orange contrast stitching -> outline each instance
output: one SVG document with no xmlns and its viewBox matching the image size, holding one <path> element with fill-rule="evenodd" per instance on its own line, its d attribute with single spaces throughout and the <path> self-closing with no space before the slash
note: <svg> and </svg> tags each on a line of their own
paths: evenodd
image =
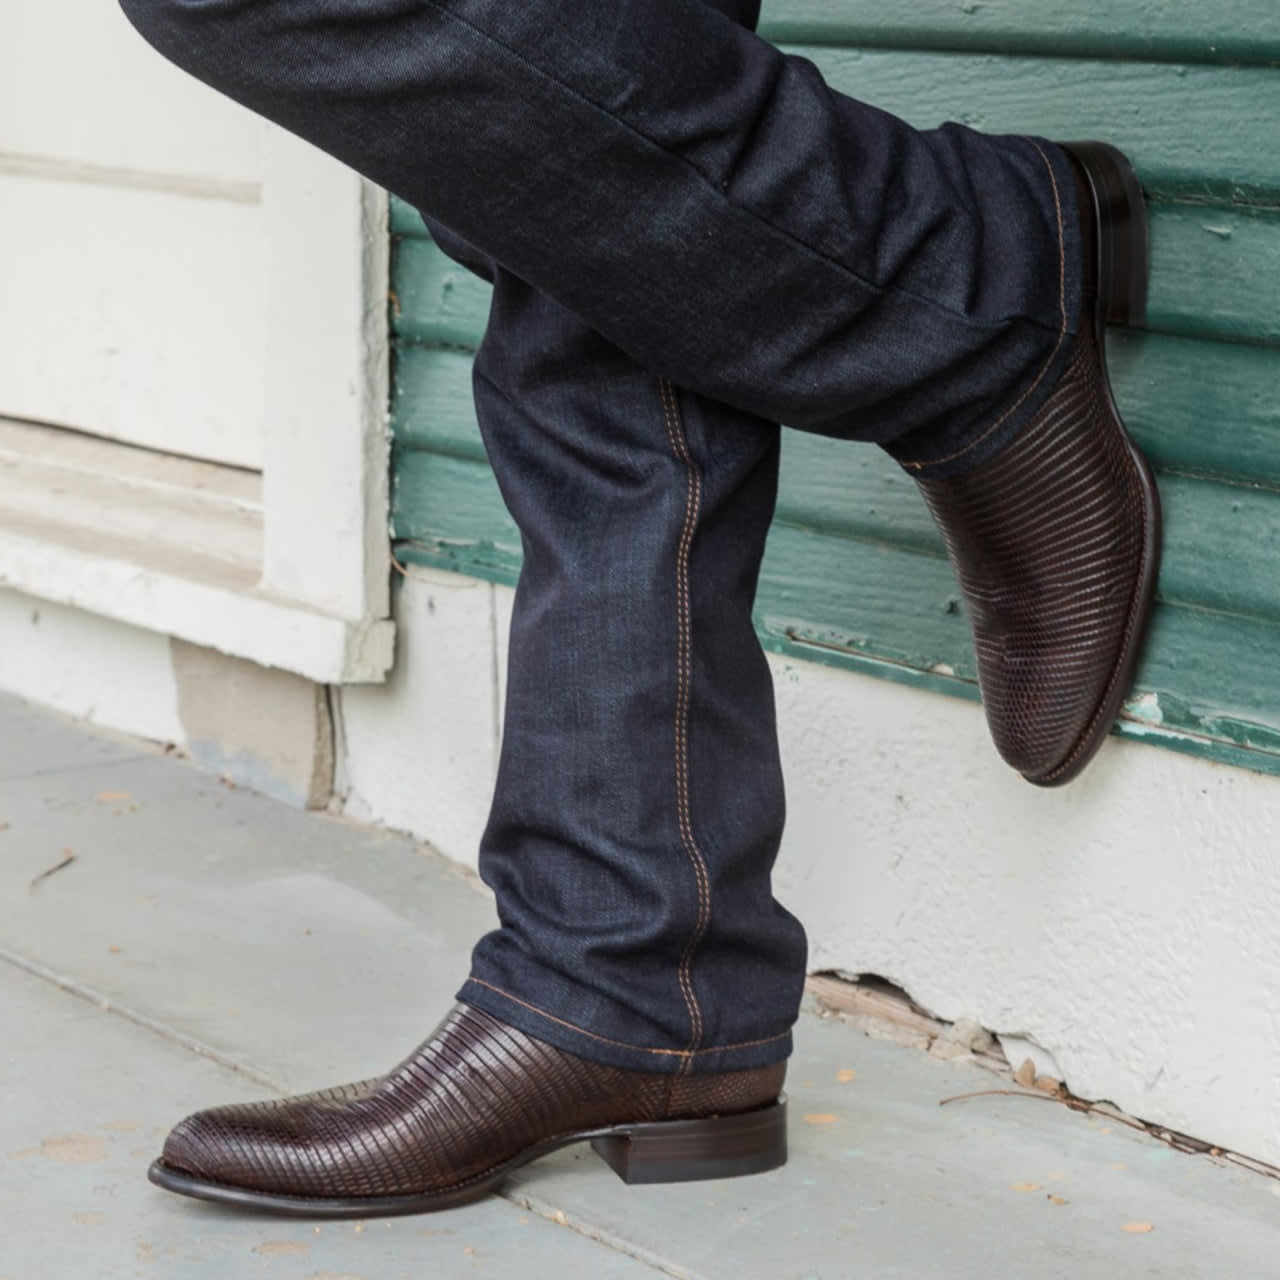
<svg viewBox="0 0 1280 1280">
<path fill-rule="evenodd" d="M 487 981 L 471 975 L 467 981 L 490 990 L 551 1022 L 596 1041 L 639 1052 L 653 1055 L 686 1058 L 757 1047 L 779 1041 L 792 1034 L 788 1031 L 773 1036 L 746 1042 L 695 1049 L 659 1049 L 641 1046 L 597 1034 L 549 1013 L 535 1005 Z"/>
<path fill-rule="evenodd" d="M 901 463 L 903 467 L 920 469 L 924 467 L 944 464 L 964 456 L 993 434 L 1028 398 L 1036 389 L 1052 365 L 1067 335 L 1067 320 L 1065 270 L 1065 243 L 1062 207 L 1058 185 L 1052 166 L 1044 150 L 1034 140 L 1030 140 L 1048 169 L 1055 205 L 1059 242 L 1060 272 L 1060 303 L 1061 323 L 1057 341 L 1043 367 L 1018 400 L 985 431 L 962 449 L 945 457 L 923 461 L 910 461 Z"/>
<path fill-rule="evenodd" d="M 683 645 L 686 632 L 685 604 L 680 567 L 691 532 L 692 493 L 687 496 L 684 519 L 677 556 L 677 702 L 675 719 L 677 807 L 682 843 L 685 839 L 683 808 L 680 797 L 681 728 L 684 685 Z M 678 970 L 678 981 L 690 1016 L 691 1030 L 690 1048 L 694 1046 L 701 1033 L 701 1014 L 687 963 L 688 949 L 687 945 Z M 679 455 L 665 383 L 660 379 L 659 388 L 666 432 L 674 454 Z M 698 878 L 698 892 L 701 901 L 701 882 Z"/>
<path fill-rule="evenodd" d="M 677 699 L 675 725 L 677 812 L 682 842 L 694 872 L 698 895 L 698 917 L 679 964 L 678 978 L 691 1017 L 691 1037 L 686 1053 L 696 1052 L 704 1031 L 701 1011 L 692 982 L 691 969 L 693 956 L 709 925 L 710 913 L 709 876 L 704 858 L 693 833 L 690 802 L 688 728 L 691 699 L 692 667 L 692 629 L 689 578 L 689 556 L 701 500 L 701 477 L 693 461 L 683 431 L 676 394 L 669 381 L 658 380 L 666 430 L 674 454 L 686 469 L 687 491 L 685 518 L 677 555 Z"/>
</svg>

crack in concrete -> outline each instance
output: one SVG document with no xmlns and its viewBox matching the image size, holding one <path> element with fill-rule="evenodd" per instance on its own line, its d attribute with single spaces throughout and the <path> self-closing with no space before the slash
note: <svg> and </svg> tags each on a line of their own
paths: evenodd
<svg viewBox="0 0 1280 1280">
<path fill-rule="evenodd" d="M 0 944 L 0 961 L 7 964 L 96 1007 L 99 1011 L 119 1017 L 182 1049 L 213 1062 L 249 1079 L 278 1095 L 288 1094 L 289 1090 L 267 1074 L 161 1021 L 117 1001 L 88 985 L 55 970 L 29 957 Z M 547 1202 L 522 1191 L 498 1189 L 494 1194 L 496 1198 L 556 1225 L 564 1227 L 592 1242 L 621 1254 L 675 1280 L 707 1280 L 703 1276 L 606 1229 L 570 1216 Z"/>
<path fill-rule="evenodd" d="M 0 784 L 56 776 L 94 769 L 99 769 L 148 761 L 155 758 L 158 752 L 147 752 L 123 757 L 113 757 L 73 764 L 60 765 L 17 773 L 0 772 Z"/>
<path fill-rule="evenodd" d="M 117 1016 L 175 1045 L 237 1073 L 278 1094 L 287 1092 L 280 1083 L 258 1069 L 159 1020 L 119 1002 L 85 983 L 54 970 L 37 961 L 0 944 L 0 960 L 98 1008 L 102 1012 Z"/>
<path fill-rule="evenodd" d="M 556 1225 L 564 1227 L 592 1241 L 643 1264 L 662 1274 L 677 1280 L 707 1280 L 703 1274 L 684 1267 L 640 1245 L 619 1236 L 608 1230 L 570 1216 L 542 1199 L 517 1190 L 497 1192 L 499 1197 Z"/>
</svg>

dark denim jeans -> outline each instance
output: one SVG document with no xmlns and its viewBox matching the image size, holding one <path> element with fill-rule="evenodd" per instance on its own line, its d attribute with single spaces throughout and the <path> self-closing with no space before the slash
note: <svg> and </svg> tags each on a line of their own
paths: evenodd
<svg viewBox="0 0 1280 1280">
<path fill-rule="evenodd" d="M 924 132 L 828 89 L 810 63 L 784 56 L 751 34 L 756 0 L 121 0 L 140 32 L 180 66 L 320 146 L 421 208 L 446 250 L 495 282 L 493 314 L 475 369 L 476 402 L 488 450 L 526 550 L 513 623 L 505 734 L 495 801 L 481 851 L 481 873 L 496 892 L 502 927 L 480 941 L 462 997 L 539 1037 L 594 1059 L 646 1070 L 716 1070 L 765 1064 L 787 1055 L 806 965 L 803 931 L 769 889 L 784 813 L 771 683 L 749 616 L 777 481 L 779 421 L 832 436 L 883 443 L 903 464 L 937 472 L 972 466 L 1013 435 L 1041 405 L 1063 365 L 1079 315 L 1079 236 L 1066 157 L 1043 140 L 985 137 L 954 125 Z"/>
</svg>

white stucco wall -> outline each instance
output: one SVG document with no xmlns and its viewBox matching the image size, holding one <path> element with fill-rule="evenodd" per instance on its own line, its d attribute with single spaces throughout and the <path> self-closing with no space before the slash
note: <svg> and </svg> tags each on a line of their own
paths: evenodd
<svg viewBox="0 0 1280 1280">
<path fill-rule="evenodd" d="M 103 726 L 160 742 L 182 742 L 183 736 L 168 637 L 0 587 L 0 690 L 18 695 Z"/>
<path fill-rule="evenodd" d="M 486 583 L 454 575 L 413 569 L 414 578 L 396 596 L 397 637 L 395 663 L 386 685 L 344 687 L 338 699 L 338 786 L 347 814 L 359 821 L 374 821 L 418 834 L 455 859 L 473 867 L 496 773 L 499 729 L 496 675 L 496 597 L 511 594 Z"/>
<path fill-rule="evenodd" d="M 1081 781 L 1059 791 L 1034 789 L 1004 767 L 989 743 L 980 707 L 808 663 L 773 661 L 789 794 L 789 823 L 775 889 L 810 929 L 811 967 L 887 976 L 941 1018 L 971 1017 L 997 1032 L 1028 1035 L 1048 1050 L 1073 1091 L 1260 1159 L 1280 1164 L 1280 1005 L 1280 954 L 1273 923 L 1280 915 L 1280 781 L 1115 739 Z M 342 694 L 349 813 L 411 830 L 472 866 L 494 775 L 510 591 L 446 575 L 416 572 L 400 594 L 398 669 L 387 689 L 348 688 Z"/>
</svg>

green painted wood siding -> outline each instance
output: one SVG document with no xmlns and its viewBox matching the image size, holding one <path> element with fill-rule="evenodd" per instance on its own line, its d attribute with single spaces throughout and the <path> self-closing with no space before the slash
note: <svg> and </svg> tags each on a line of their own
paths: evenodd
<svg viewBox="0 0 1280 1280">
<path fill-rule="evenodd" d="M 1115 392 L 1132 429 L 1158 469 L 1168 526 L 1153 635 L 1121 733 L 1280 774 L 1280 4 L 1275 0 L 1228 0 L 1212 6 L 1173 0 L 916 0 L 905 8 L 851 0 L 767 0 L 763 34 L 816 62 L 836 86 L 925 126 L 951 118 L 985 129 L 1111 139 L 1130 152 L 1152 197 L 1153 278 L 1148 332 L 1110 336 Z M 971 698 L 978 696 L 966 619 L 941 545 L 911 481 L 879 453 L 788 431 L 784 440 L 782 492 L 762 576 L 756 624 L 767 649 Z M 400 559 L 513 583 L 520 564 L 519 540 L 488 469 L 471 405 L 470 363 L 487 315 L 488 289 L 439 254 L 410 208 L 393 206 L 394 453 L 393 524 Z"/>
</svg>

